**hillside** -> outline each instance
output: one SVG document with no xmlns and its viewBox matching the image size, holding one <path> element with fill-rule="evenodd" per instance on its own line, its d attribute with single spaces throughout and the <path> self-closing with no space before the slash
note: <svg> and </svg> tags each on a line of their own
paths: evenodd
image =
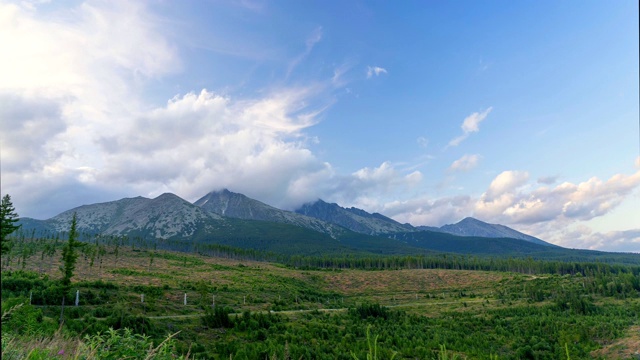
<svg viewBox="0 0 640 360">
<path fill-rule="evenodd" d="M 60 268 L 62 243 L 41 239 L 18 243 L 14 253 L 27 255 L 2 259 L 3 312 L 19 302 L 25 304 L 2 319 L 3 358 L 25 358 L 29 352 L 59 357 L 62 348 L 67 356 L 82 358 L 147 358 L 148 352 L 172 334 L 180 333 L 156 351 L 156 359 L 175 359 L 188 354 L 191 359 L 329 358 L 349 359 L 352 353 L 363 359 L 371 349 L 367 334 L 378 338 L 376 351 L 380 357 L 391 358 L 394 352 L 402 358 L 432 360 L 445 358 L 496 358 L 515 359 L 531 357 L 558 359 L 569 353 L 572 359 L 602 358 L 611 359 L 631 359 L 636 350 L 640 302 L 639 268 L 582 263 L 567 264 L 525 260 L 480 261 L 474 257 L 436 256 L 346 259 L 347 263 L 332 263 L 337 259 L 325 256 L 315 259 L 317 267 L 298 268 L 296 256 L 284 264 L 251 261 L 252 254 L 218 248 L 218 256 L 155 250 L 150 242 L 115 248 L 104 241 L 87 245 L 78 259 L 72 289 L 66 300 L 72 304 L 78 290 L 80 305 L 61 308 Z M 350 263 L 358 266 L 350 269 L 342 266 Z M 486 265 L 494 271 L 481 271 Z M 62 314 L 64 323 L 57 323 Z"/>
<path fill-rule="evenodd" d="M 418 255 L 439 252 L 489 256 L 549 259 L 567 261 L 601 261 L 611 263 L 635 264 L 640 262 L 640 255 L 566 249 L 556 246 L 501 225 L 485 223 L 476 219 L 468 218 L 454 225 L 446 225 L 440 228 L 414 227 L 408 224 L 401 224 L 380 214 L 370 214 L 363 210 L 354 208 L 343 208 L 336 204 L 329 204 L 320 200 L 304 206 L 296 212 L 283 211 L 237 193 L 225 190 L 210 193 L 193 204 L 173 194 L 164 194 L 152 199 L 140 197 L 82 206 L 66 211 L 48 220 L 20 219 L 21 234 L 25 236 L 42 236 L 52 238 L 67 231 L 74 212 L 78 217 L 78 230 L 84 240 L 90 241 L 96 236 L 118 236 L 125 242 L 138 238 L 147 241 L 172 240 L 166 249 L 190 250 L 202 245 L 220 245 L 283 255 L 322 256 Z"/>
<path fill-rule="evenodd" d="M 486 223 L 474 218 L 468 217 L 455 224 L 451 224 L 445 225 L 439 228 L 426 228 L 426 230 L 439 231 L 455 235 L 464 236 L 498 238 L 509 238 L 522 240 L 545 246 L 556 246 L 534 237 L 522 233 L 503 225 Z"/>
<path fill-rule="evenodd" d="M 305 204 L 295 211 L 300 214 L 316 218 L 331 223 L 339 225 L 353 231 L 369 235 L 378 235 L 390 233 L 412 231 L 413 227 L 408 224 L 401 224 L 394 220 L 377 213 L 371 214 L 363 210 L 355 208 L 344 208 L 334 203 L 327 203 L 321 200 L 318 200 L 312 203 Z"/>
<path fill-rule="evenodd" d="M 198 200 L 193 204 L 209 212 L 222 216 L 247 220 L 255 220 L 287 224 L 301 227 L 326 234 L 334 238 L 338 238 L 345 233 L 345 229 L 339 226 L 311 217 L 306 216 L 293 212 L 278 209 L 248 197 L 242 194 L 232 192 L 226 189 L 223 190 L 211 192 Z"/>
</svg>

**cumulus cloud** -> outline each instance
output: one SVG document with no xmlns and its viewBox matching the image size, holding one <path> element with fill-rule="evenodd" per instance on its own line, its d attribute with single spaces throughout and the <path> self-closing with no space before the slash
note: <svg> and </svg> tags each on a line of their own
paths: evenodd
<svg viewBox="0 0 640 360">
<path fill-rule="evenodd" d="M 596 250 L 601 249 L 607 249 L 608 251 L 627 252 L 631 252 L 640 253 L 640 229 L 634 229 L 622 231 L 612 231 L 603 233 L 599 232 L 593 232 L 588 228 L 583 228 L 577 231 L 574 231 L 564 236 L 566 246 L 574 248 L 579 248 Z"/>
<path fill-rule="evenodd" d="M 307 93 L 304 88 L 296 91 L 279 92 L 254 101 L 244 100 L 237 101 L 205 90 L 173 98 L 165 107 L 156 109 L 133 120 L 120 132 L 101 139 L 106 161 L 106 165 L 98 176 L 99 181 L 135 184 L 154 184 L 159 189 L 165 185 L 191 200 L 213 189 L 226 187 L 277 205 L 287 203 L 286 195 L 290 186 L 298 195 L 305 178 L 319 174 L 327 174 L 325 164 L 321 163 L 305 146 L 305 139 L 300 131 L 314 124 L 314 111 L 307 111 L 304 105 Z"/>
<path fill-rule="evenodd" d="M 508 171 L 502 173 L 494 179 L 489 188 L 477 201 L 475 211 L 480 214 L 487 214 L 503 222 L 512 223 L 531 224 L 560 218 L 584 221 L 605 215 L 618 206 L 640 183 L 640 172 L 630 175 L 616 174 L 606 181 L 594 177 L 584 182 L 577 184 L 566 182 L 552 188 L 543 186 L 533 189 L 529 187 L 520 188 L 528 182 L 528 173 Z"/>
<path fill-rule="evenodd" d="M 374 76 L 378 76 L 381 74 L 386 74 L 388 73 L 386 69 L 381 67 L 375 66 L 368 66 L 367 69 L 367 79 L 368 79 Z"/>
<path fill-rule="evenodd" d="M 14 194 L 16 206 L 39 191 L 35 188 L 41 186 L 37 179 L 66 188 L 63 183 L 72 179 L 83 182 L 91 181 L 96 168 L 101 168 L 102 156 L 96 149 L 95 140 L 99 134 L 109 134 L 122 127 L 130 113 L 139 112 L 140 106 L 137 91 L 141 82 L 171 73 L 180 68 L 180 62 L 172 46 L 158 33 L 161 27 L 141 3 L 119 2 L 106 2 L 94 4 L 83 3 L 74 8 L 50 12 L 36 11 L 37 4 L 23 7 L 12 4 L 0 3 L 0 48 L 10 56 L 0 57 L 0 111 L 2 131 L 2 149 L 1 154 L 3 191 Z"/>
<path fill-rule="evenodd" d="M 394 165 L 389 162 L 383 162 L 380 166 L 371 168 L 367 167 L 358 170 L 348 175 L 335 175 L 331 180 L 330 185 L 324 187 L 321 194 L 323 199 L 341 204 L 343 206 L 354 206 L 374 212 L 378 212 L 382 210 L 382 199 L 399 196 L 416 187 L 422 180 L 424 175 L 419 171 L 414 171 L 410 173 L 405 173 L 397 169 Z"/>
<path fill-rule="evenodd" d="M 149 80 L 179 71 L 181 62 L 175 48 L 162 33 L 160 23 L 141 3 L 110 2 L 106 3 L 82 3 L 76 8 L 46 15 L 14 5 L 0 4 L 0 46 L 13 56 L 0 58 L 0 114 L 2 118 L 2 191 L 11 193 L 17 208 L 26 210 L 25 216 L 47 217 L 82 204 L 140 195 L 152 197 L 168 191 L 192 201 L 212 190 L 226 187 L 276 206 L 291 209 L 307 201 L 323 198 L 355 205 L 369 203 L 378 195 L 412 187 L 422 180 L 421 172 L 404 173 L 387 162 L 373 168 L 364 168 L 348 175 L 337 175 L 330 164 L 321 161 L 308 149 L 306 130 L 316 122 L 329 103 L 316 102 L 326 87 L 316 85 L 265 89 L 257 96 L 240 98 L 216 93 L 205 89 L 176 95 L 161 106 L 149 104 L 141 96 Z M 322 38 L 322 28 L 316 28 L 307 39 L 301 61 Z M 385 72 L 383 68 L 372 68 L 373 75 Z M 46 193 L 66 194 L 55 199 Z M 296 59 L 288 65 L 296 67 Z M 53 205 L 39 205 L 43 201 Z"/>
<path fill-rule="evenodd" d="M 469 196 L 457 196 L 453 197 L 445 197 L 437 199 L 431 199 L 427 197 L 420 197 L 408 200 L 388 202 L 382 206 L 382 213 L 402 223 L 408 223 L 416 225 L 440 226 L 449 223 L 454 223 L 470 215 L 472 211 L 473 198 Z"/>
<path fill-rule="evenodd" d="M 478 154 L 469 155 L 467 154 L 459 159 L 454 161 L 451 165 L 448 170 L 451 171 L 468 171 L 476 167 L 481 158 L 482 157 Z"/>
<path fill-rule="evenodd" d="M 557 182 L 558 177 L 556 176 L 545 176 L 547 177 L 542 177 L 538 178 L 537 182 L 540 184 L 551 185 Z"/>
<path fill-rule="evenodd" d="M 465 118 L 461 127 L 463 131 L 463 134 L 453 139 L 449 142 L 448 146 L 457 146 L 468 137 L 472 133 L 479 131 L 479 125 L 488 115 L 492 110 L 492 106 L 481 112 L 476 112 L 472 114 Z"/>
<path fill-rule="evenodd" d="M 522 171 L 504 171 L 493 179 L 485 192 L 478 196 L 446 197 L 435 199 L 424 196 L 405 201 L 391 201 L 381 206 L 383 213 L 401 222 L 409 222 L 415 225 L 441 226 L 447 223 L 454 223 L 468 216 L 472 216 L 487 222 L 504 224 L 526 233 L 563 246 L 599 249 L 604 248 L 622 251 L 632 251 L 638 242 L 636 229 L 625 232 L 592 233 L 589 227 L 582 225 L 591 220 L 606 215 L 616 208 L 640 186 L 640 171 L 630 175 L 617 174 L 605 181 L 595 177 L 577 184 L 566 182 L 553 187 L 530 184 L 530 173 Z"/>
<path fill-rule="evenodd" d="M 169 190 L 192 200 L 215 188 L 226 187 L 245 192 L 275 205 L 285 205 L 311 199 L 317 192 L 302 196 L 304 186 L 314 185 L 334 175 L 329 165 L 321 162 L 307 148 L 304 130 L 316 123 L 326 104 L 314 108 L 312 99 L 320 90 L 314 87 L 273 89 L 253 98 L 233 98 L 204 90 L 177 95 L 162 106 L 149 106 L 140 95 L 148 80 L 169 74 L 180 69 L 179 55 L 163 34 L 161 24 L 141 3 L 107 2 L 103 3 L 82 3 L 78 7 L 46 15 L 14 5 L 0 4 L 0 46 L 13 56 L 0 57 L 0 95 L 2 178 L 3 192 L 12 193 L 17 208 L 28 208 L 26 215 L 46 217 L 80 204 L 78 196 L 64 197 L 45 215 L 34 194 L 55 202 L 44 195 L 48 191 L 63 193 L 62 189 L 77 189 L 86 203 L 133 195 L 154 196 Z M 307 39 L 306 52 L 310 51 L 323 35 L 319 27 Z"/>
<path fill-rule="evenodd" d="M 565 247 L 572 248 L 613 251 L 620 252 L 631 252 L 640 253 L 640 228 L 618 231 L 609 231 L 603 232 L 593 231 L 590 227 L 583 223 L 573 223 L 565 219 L 548 223 L 540 223 L 523 226 L 523 230 L 545 240 Z"/>
</svg>

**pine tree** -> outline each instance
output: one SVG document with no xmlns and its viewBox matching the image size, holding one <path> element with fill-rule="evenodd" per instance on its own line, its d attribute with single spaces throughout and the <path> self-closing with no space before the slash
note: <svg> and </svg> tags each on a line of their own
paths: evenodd
<svg viewBox="0 0 640 360">
<path fill-rule="evenodd" d="M 81 244 L 77 239 L 78 238 L 77 227 L 77 220 L 76 213 L 74 213 L 72 218 L 71 227 L 69 234 L 68 242 L 64 246 L 62 250 L 62 259 L 63 265 L 60 269 L 63 275 L 62 282 L 65 292 L 69 290 L 73 274 L 78 256 L 77 249 Z"/>
<path fill-rule="evenodd" d="M 11 241 L 8 236 L 19 229 L 21 225 L 14 225 L 18 220 L 18 215 L 15 211 L 15 209 L 12 204 L 10 195 L 6 194 L 1 200 L 0 209 L 1 222 L 0 226 L 1 242 L 1 253 L 3 254 L 9 251 L 11 245 Z"/>
</svg>

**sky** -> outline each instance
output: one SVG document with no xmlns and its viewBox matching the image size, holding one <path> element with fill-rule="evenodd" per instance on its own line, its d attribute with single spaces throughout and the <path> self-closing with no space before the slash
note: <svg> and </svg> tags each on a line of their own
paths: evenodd
<svg viewBox="0 0 640 360">
<path fill-rule="evenodd" d="M 493 0 L 489 1 L 228 0 L 146 1 L 0 1 L 0 160 L 2 194 L 10 194 L 19 216 L 47 219 L 76 206 L 137 196 L 155 197 L 167 191 L 193 202 L 211 191 L 226 188 L 288 211 L 316 198 L 385 215 L 415 225 L 442 226 L 471 216 L 486 222 L 502 224 L 564 247 L 640 253 L 640 147 L 638 2 L 634 0 L 606 1 Z"/>
</svg>

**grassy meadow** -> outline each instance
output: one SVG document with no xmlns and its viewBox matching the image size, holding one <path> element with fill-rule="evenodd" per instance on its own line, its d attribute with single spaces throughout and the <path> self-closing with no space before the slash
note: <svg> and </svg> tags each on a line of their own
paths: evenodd
<svg viewBox="0 0 640 360">
<path fill-rule="evenodd" d="M 556 274 L 440 269 L 392 269 L 382 270 L 301 268 L 232 257 L 217 257 L 128 246 L 88 246 L 82 250 L 72 280 L 72 288 L 66 295 L 60 284 L 60 250 L 53 240 L 32 241 L 28 252 L 14 250 L 13 255 L 2 258 L 2 358 L 124 358 L 275 359 L 549 359 L 637 359 L 640 351 L 640 281 L 637 267 L 612 267 L 605 265 L 595 270 L 562 275 Z M 62 310 L 60 301 L 64 295 L 66 304 Z M 76 291 L 79 295 L 79 305 L 75 306 Z"/>
</svg>

